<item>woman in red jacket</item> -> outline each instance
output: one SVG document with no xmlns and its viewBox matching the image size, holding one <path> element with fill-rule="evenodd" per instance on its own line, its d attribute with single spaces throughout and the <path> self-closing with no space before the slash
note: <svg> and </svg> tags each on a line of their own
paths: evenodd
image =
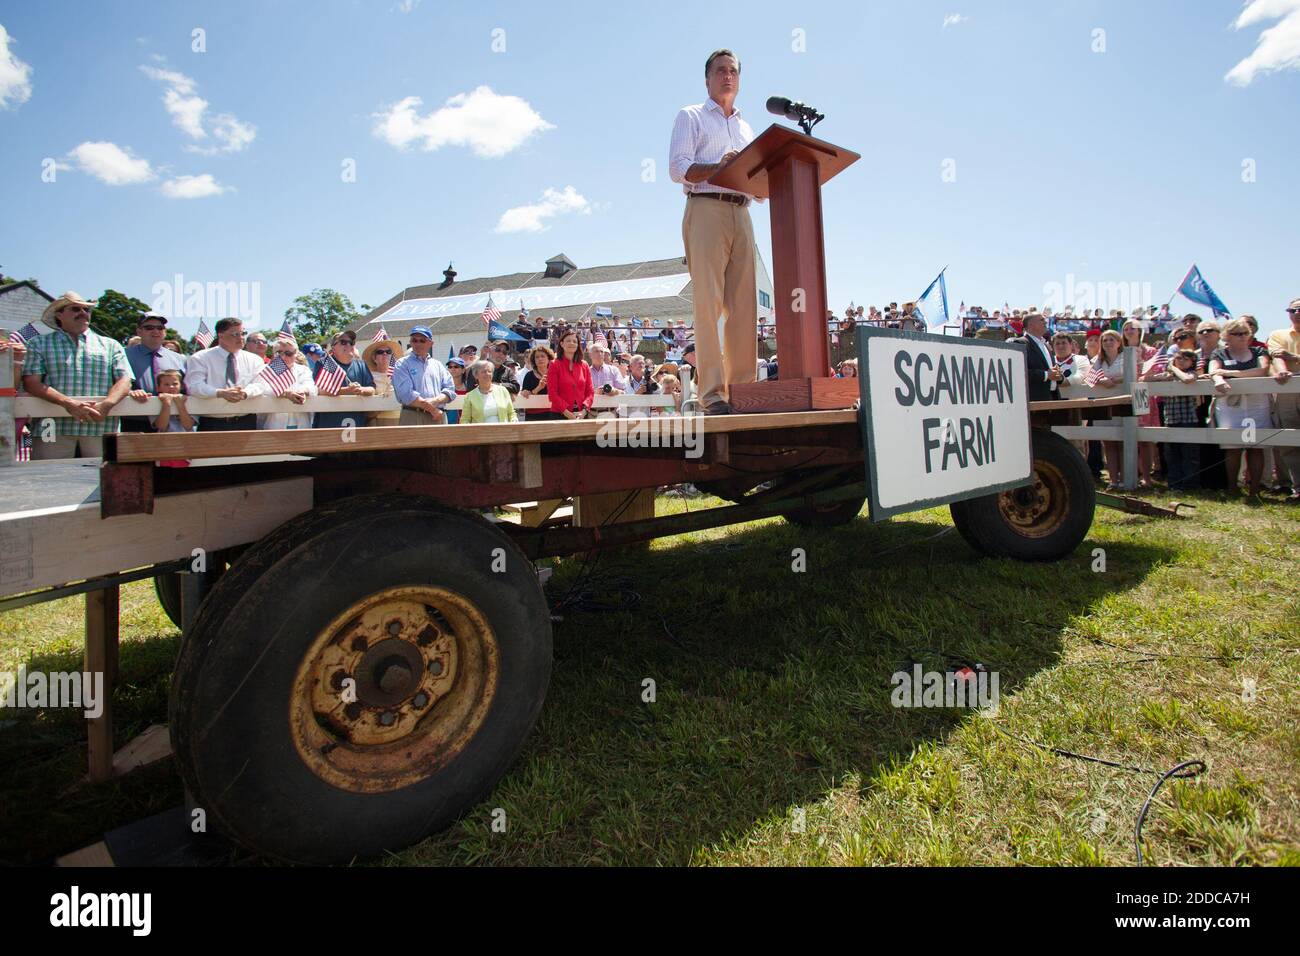
<svg viewBox="0 0 1300 956">
<path fill-rule="evenodd" d="M 560 357 L 551 362 L 548 371 L 548 393 L 550 397 L 552 410 L 561 414 L 567 419 L 580 419 L 589 416 L 594 396 L 590 368 L 584 358 L 577 331 L 567 330 L 560 341 Z"/>
</svg>

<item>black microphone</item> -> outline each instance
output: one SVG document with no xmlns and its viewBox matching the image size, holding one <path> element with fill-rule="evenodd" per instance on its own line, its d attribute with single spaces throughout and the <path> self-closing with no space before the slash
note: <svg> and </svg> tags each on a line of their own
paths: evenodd
<svg viewBox="0 0 1300 956">
<path fill-rule="evenodd" d="M 795 121 L 801 117 L 797 108 L 803 104 L 798 104 L 786 97 L 773 96 L 768 98 L 766 105 L 767 112 Z"/>
<path fill-rule="evenodd" d="M 767 99 L 766 108 L 771 113 L 786 118 L 799 124 L 805 133 L 810 133 L 812 127 L 825 118 L 823 114 L 819 113 L 816 109 L 808 105 L 785 97 L 774 96 Z"/>
</svg>

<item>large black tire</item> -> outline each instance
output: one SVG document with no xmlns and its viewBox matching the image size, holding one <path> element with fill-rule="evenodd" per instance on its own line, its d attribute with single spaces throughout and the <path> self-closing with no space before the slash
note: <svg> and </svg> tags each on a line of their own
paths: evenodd
<svg viewBox="0 0 1300 956">
<path fill-rule="evenodd" d="M 294 518 L 238 558 L 207 595 L 183 647 L 171 692 L 171 735 L 184 783 L 211 823 L 253 852 L 304 863 L 339 863 L 399 849 L 445 827 L 483 798 L 509 768 L 537 718 L 549 683 L 552 643 L 549 610 L 531 564 L 508 537 L 479 516 L 415 497 L 380 495 L 346 499 Z M 353 678 L 354 700 L 344 705 L 343 675 Z"/>
<path fill-rule="evenodd" d="M 825 528 L 842 526 L 851 522 L 858 517 L 866 501 L 865 496 L 816 507 L 801 508 L 783 515 L 788 522 L 803 527 Z"/>
<path fill-rule="evenodd" d="M 171 572 L 157 575 L 153 578 L 157 600 L 168 617 L 177 628 L 182 627 L 182 577 L 180 572 Z"/>
<path fill-rule="evenodd" d="M 950 503 L 950 511 L 957 530 L 974 549 L 989 557 L 1007 557 L 1027 561 L 1054 561 L 1071 554 L 1084 539 L 1091 526 L 1096 504 L 1095 487 L 1085 459 L 1069 441 L 1048 430 L 1035 430 L 1033 434 L 1034 474 L 1032 484 L 997 494 Z"/>
</svg>

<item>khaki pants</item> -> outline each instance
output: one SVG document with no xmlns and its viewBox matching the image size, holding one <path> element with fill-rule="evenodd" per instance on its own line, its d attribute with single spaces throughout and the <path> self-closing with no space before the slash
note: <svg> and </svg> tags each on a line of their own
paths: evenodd
<svg viewBox="0 0 1300 956">
<path fill-rule="evenodd" d="M 703 407 L 727 399 L 727 385 L 756 381 L 757 349 L 757 303 L 754 238 L 748 207 L 710 199 L 688 198 L 683 220 L 683 239 L 692 287 L 698 378 L 696 393 Z M 718 334 L 718 319 L 723 318 L 723 341 Z"/>
<path fill-rule="evenodd" d="M 435 424 L 431 416 L 427 413 L 421 410 L 407 407 L 403 407 L 401 411 L 397 422 L 385 422 L 385 424 L 396 424 L 405 426 L 410 425 L 431 425 Z"/>
<path fill-rule="evenodd" d="M 31 460 L 51 460 L 81 458 L 102 458 L 102 437 L 74 436 L 60 436 L 48 442 L 42 440 L 40 430 L 36 428 L 33 432 L 33 440 L 31 452 Z"/>
<path fill-rule="evenodd" d="M 1276 394 L 1276 423 L 1280 428 L 1300 429 L 1300 395 L 1292 393 Z M 1300 494 L 1300 447 L 1288 447 L 1278 446 L 1274 450 L 1279 461 L 1283 479 L 1289 478 L 1293 494 Z"/>
</svg>

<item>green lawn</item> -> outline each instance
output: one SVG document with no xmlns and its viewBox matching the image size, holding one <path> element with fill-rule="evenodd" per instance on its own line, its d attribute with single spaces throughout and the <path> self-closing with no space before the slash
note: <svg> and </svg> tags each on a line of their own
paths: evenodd
<svg viewBox="0 0 1300 956">
<path fill-rule="evenodd" d="M 1206 761 L 1204 776 L 1164 786 L 1147 817 L 1144 854 L 1154 864 L 1300 864 L 1300 580 L 1297 576 L 1300 512 L 1275 501 L 1254 508 L 1206 493 L 1192 520 L 1170 521 L 1100 509 L 1089 540 L 1069 560 L 1047 566 L 978 559 L 952 529 L 946 509 L 828 531 L 803 530 L 775 519 L 658 541 L 649 550 L 600 558 L 596 578 L 630 577 L 642 601 L 626 611 L 574 613 L 555 627 L 555 672 L 542 718 L 514 768 L 487 801 L 446 832 L 392 857 L 399 864 L 1133 864 L 1133 822 L 1156 777 L 1052 755 L 1023 740 L 1163 771 L 1186 759 Z M 180 803 L 179 780 L 167 764 L 105 786 L 76 785 L 84 769 L 84 731 L 73 713 L 0 712 L 0 859 L 36 860 L 94 841 L 104 830 Z M 123 686 L 115 697 L 119 745 L 151 723 L 164 722 L 169 668 L 180 640 L 143 583 L 123 589 Z M 80 667 L 81 601 L 71 600 L 0 614 L 0 669 Z M 1001 676 L 998 714 L 891 707 L 890 675 L 916 663 L 937 671 L 955 662 L 981 663 Z M 564 593 L 582 562 L 569 559 L 557 568 L 554 594 Z M 492 832 L 492 811 L 506 810 L 507 832 Z M 792 550 L 806 552 L 807 571 L 792 571 Z M 656 702 L 642 702 L 645 679 L 656 682 Z M 1095 573 L 1093 549 L 1104 548 L 1106 569 Z M 660 499 L 660 512 L 684 507 L 680 499 Z"/>
</svg>

